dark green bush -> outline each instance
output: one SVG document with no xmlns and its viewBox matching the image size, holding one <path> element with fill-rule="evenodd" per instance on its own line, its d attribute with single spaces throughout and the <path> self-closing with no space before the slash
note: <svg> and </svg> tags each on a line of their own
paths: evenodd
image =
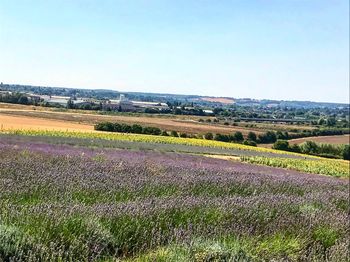
<svg viewBox="0 0 350 262">
<path fill-rule="evenodd" d="M 285 140 L 280 140 L 280 139 L 276 141 L 273 146 L 273 149 L 279 150 L 290 151 L 289 142 Z"/>
<path fill-rule="evenodd" d="M 171 136 L 174 137 L 178 137 L 179 136 L 177 132 L 178 131 L 173 131 L 175 130 L 171 131 Z"/>
<path fill-rule="evenodd" d="M 249 132 L 247 136 L 247 140 L 250 141 L 255 141 L 256 142 L 257 141 L 257 137 L 255 133 L 253 132 Z"/>
<path fill-rule="evenodd" d="M 204 136 L 205 139 L 209 140 L 213 140 L 214 137 L 212 133 L 208 132 L 210 133 L 206 133 Z"/>
</svg>

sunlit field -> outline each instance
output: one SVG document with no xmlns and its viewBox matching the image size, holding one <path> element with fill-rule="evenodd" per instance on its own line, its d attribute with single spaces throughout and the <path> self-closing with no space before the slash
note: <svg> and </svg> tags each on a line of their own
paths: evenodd
<svg viewBox="0 0 350 262">
<path fill-rule="evenodd" d="M 1 135 L 0 140 L 0 242 L 0 255 L 6 260 L 89 260 L 110 261 L 116 259 L 132 261 L 251 261 L 284 260 L 346 261 L 349 243 L 348 210 L 348 180 L 329 176 L 304 173 L 296 171 L 210 158 L 196 155 L 153 150 L 121 149 L 119 144 L 112 145 L 108 148 L 93 146 L 93 140 L 48 136 Z"/>
</svg>

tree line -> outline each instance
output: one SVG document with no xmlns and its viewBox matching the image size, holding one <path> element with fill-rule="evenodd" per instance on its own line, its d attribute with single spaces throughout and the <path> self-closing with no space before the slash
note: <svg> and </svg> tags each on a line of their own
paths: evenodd
<svg viewBox="0 0 350 262">
<path fill-rule="evenodd" d="M 270 131 L 257 135 L 255 132 L 250 132 L 244 137 L 241 131 L 237 131 L 231 134 L 222 134 L 218 133 L 214 134 L 209 132 L 203 135 L 198 135 L 178 132 L 176 131 L 169 131 L 163 130 L 157 127 L 143 126 L 136 124 L 129 125 L 124 123 L 101 122 L 94 126 L 95 130 L 112 132 L 141 134 L 169 136 L 187 138 L 195 138 L 225 142 L 238 143 L 253 146 L 257 146 L 257 144 L 274 143 L 273 148 L 275 149 L 300 153 L 309 154 L 327 157 L 348 159 L 347 154 L 348 147 L 330 145 L 328 144 L 318 144 L 309 141 L 299 146 L 297 144 L 289 145 L 288 139 L 293 138 L 286 132 L 276 131 L 278 132 Z M 315 134 L 329 134 L 333 132 L 328 130 L 321 130 Z M 339 131 L 333 131 L 340 135 Z"/>
<path fill-rule="evenodd" d="M 350 160 L 350 145 L 337 145 L 317 143 L 312 141 L 307 141 L 300 145 L 294 144 L 290 145 L 288 141 L 284 140 L 278 140 L 273 144 L 273 149 L 293 152 L 306 154 L 313 155 L 330 158 L 338 158 L 346 160 Z"/>
<path fill-rule="evenodd" d="M 244 139 L 242 132 L 238 131 L 228 135 L 224 134 L 219 134 L 207 133 L 204 135 L 198 135 L 183 133 L 175 131 L 169 131 L 163 130 L 157 127 L 143 126 L 136 124 L 129 125 L 124 123 L 100 122 L 95 125 L 94 128 L 95 130 L 112 132 L 129 133 L 167 136 L 187 138 L 195 138 L 227 142 L 242 143 L 247 145 L 256 146 L 256 134 L 252 132 L 249 133 L 247 139 Z"/>
<path fill-rule="evenodd" d="M 156 135 L 160 135 L 162 134 L 162 130 L 156 127 L 144 127 L 138 124 L 128 125 L 129 124 L 120 123 L 104 122 L 100 122 L 102 123 L 97 123 L 94 127 L 95 130 L 113 132 L 128 133 L 143 134 Z"/>
</svg>

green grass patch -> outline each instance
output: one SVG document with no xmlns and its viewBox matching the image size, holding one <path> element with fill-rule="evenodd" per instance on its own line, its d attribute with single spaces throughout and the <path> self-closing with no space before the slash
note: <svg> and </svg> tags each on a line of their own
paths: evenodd
<svg viewBox="0 0 350 262">
<path fill-rule="evenodd" d="M 339 237 L 340 237 L 339 231 L 329 226 L 318 226 L 313 232 L 313 239 L 318 242 L 321 243 L 324 248 L 328 248 L 334 245 Z"/>
</svg>

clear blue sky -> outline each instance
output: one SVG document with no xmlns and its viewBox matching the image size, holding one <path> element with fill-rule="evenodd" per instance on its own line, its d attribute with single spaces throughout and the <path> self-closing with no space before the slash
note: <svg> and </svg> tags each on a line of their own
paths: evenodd
<svg viewBox="0 0 350 262">
<path fill-rule="evenodd" d="M 349 102 L 349 0 L 210 0 L 143 1 L 131 0 L 0 0 L 0 82 L 9 83 L 88 88 L 106 88 L 125 91 L 162 92 L 221 96 L 342 102 Z"/>
</svg>

